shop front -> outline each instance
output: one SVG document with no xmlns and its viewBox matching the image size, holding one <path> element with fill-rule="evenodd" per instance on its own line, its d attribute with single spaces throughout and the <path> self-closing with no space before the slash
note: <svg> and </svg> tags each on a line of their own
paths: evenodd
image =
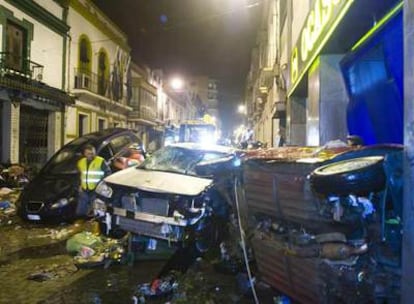
<svg viewBox="0 0 414 304">
<path fill-rule="evenodd" d="M 38 167 L 44 164 L 51 155 L 62 145 L 63 119 L 65 111 L 65 105 L 73 104 L 72 98 L 62 91 L 35 80 L 14 75 L 8 74 L 7 69 L 3 69 L 5 73 L 0 77 L 1 133 L 1 162 L 6 163 L 22 163 L 33 166 Z"/>
<path fill-rule="evenodd" d="M 399 62 L 398 57 L 402 60 L 402 42 L 400 38 L 402 31 L 401 21 L 394 21 L 401 17 L 402 1 L 344 1 L 314 1 L 300 34 L 297 42 L 292 50 L 289 70 L 287 116 L 287 142 L 291 144 L 315 146 L 323 145 L 329 141 L 339 139 L 345 142 L 347 135 L 358 135 L 368 144 L 389 142 L 402 143 L 402 106 L 402 62 Z M 384 127 L 392 123 L 392 128 Z M 390 37 L 385 41 L 382 37 Z M 387 79 L 394 84 L 387 83 Z"/>
</svg>

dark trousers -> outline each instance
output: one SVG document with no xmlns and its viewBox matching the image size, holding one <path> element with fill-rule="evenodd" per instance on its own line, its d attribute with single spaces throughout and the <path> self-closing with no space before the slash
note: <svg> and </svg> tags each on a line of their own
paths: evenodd
<svg viewBox="0 0 414 304">
<path fill-rule="evenodd" d="M 78 202 L 77 206 L 76 213 L 79 216 L 87 216 L 92 207 L 92 204 L 96 197 L 96 193 L 92 190 L 81 190 L 79 193 Z"/>
</svg>

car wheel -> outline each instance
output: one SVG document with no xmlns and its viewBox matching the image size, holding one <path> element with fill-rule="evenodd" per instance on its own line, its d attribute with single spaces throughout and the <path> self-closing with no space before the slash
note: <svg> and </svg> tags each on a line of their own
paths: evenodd
<svg viewBox="0 0 414 304">
<path fill-rule="evenodd" d="M 310 178 L 311 187 L 316 193 L 328 195 L 347 195 L 351 194 L 360 195 L 364 195 L 374 191 L 379 191 L 383 189 L 385 185 L 385 174 L 383 168 L 383 156 L 370 156 L 368 157 L 360 157 L 341 161 L 322 166 L 316 169 L 311 173 Z"/>
</svg>

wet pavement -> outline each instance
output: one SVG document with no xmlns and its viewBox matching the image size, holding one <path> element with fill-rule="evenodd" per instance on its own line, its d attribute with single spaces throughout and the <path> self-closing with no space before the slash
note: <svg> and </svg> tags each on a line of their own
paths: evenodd
<svg viewBox="0 0 414 304">
<path fill-rule="evenodd" d="M 66 252 L 66 240 L 80 231 L 93 231 L 94 227 L 93 222 L 76 223 L 51 226 L 25 222 L 15 215 L 9 215 L 0 221 L 0 303 L 134 303 L 132 297 L 136 291 L 139 284 L 151 282 L 164 268 L 167 260 L 136 260 L 132 265 L 113 263 L 107 268 L 102 265 L 92 268 L 79 268 L 75 265 L 73 257 Z M 147 298 L 146 303 L 182 303 L 253 303 L 252 298 L 241 295 L 238 289 L 236 274 L 225 274 L 217 272 L 213 265 L 214 257 L 206 257 L 199 262 L 190 265 L 190 269 L 184 274 L 177 274 L 179 285 L 175 298 Z M 260 303 L 275 303 L 272 299 L 273 294 L 265 287 Z M 178 261 L 189 258 L 178 254 Z"/>
<path fill-rule="evenodd" d="M 0 225 L 0 303 L 132 303 L 131 298 L 136 288 L 137 284 L 145 282 L 154 277 L 162 269 L 163 261 L 156 261 L 136 262 L 133 266 L 121 265 L 112 265 L 106 269 L 102 266 L 89 269 L 78 269 L 73 262 L 73 257 L 66 253 L 66 239 L 83 228 L 73 224 L 55 227 L 25 223 L 15 216 L 8 220 L 9 224 Z M 33 279 L 28 279 L 32 275 L 38 275 Z"/>
</svg>

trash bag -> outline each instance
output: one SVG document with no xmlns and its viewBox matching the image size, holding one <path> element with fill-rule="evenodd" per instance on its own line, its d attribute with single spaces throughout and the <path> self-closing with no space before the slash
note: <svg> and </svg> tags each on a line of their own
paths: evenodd
<svg viewBox="0 0 414 304">
<path fill-rule="evenodd" d="M 144 283 L 137 286 L 136 294 L 139 298 L 146 297 L 161 297 L 170 295 L 178 289 L 178 285 L 175 275 L 170 274 L 164 277 L 155 279 L 150 283 Z"/>
<path fill-rule="evenodd" d="M 95 235 L 89 232 L 81 232 L 77 234 L 76 234 L 67 240 L 66 244 L 66 248 L 67 252 L 73 254 L 77 254 L 81 253 L 83 247 L 87 247 L 91 249 L 94 249 L 99 246 L 102 245 L 103 241 L 102 241 L 101 237 Z"/>
</svg>

